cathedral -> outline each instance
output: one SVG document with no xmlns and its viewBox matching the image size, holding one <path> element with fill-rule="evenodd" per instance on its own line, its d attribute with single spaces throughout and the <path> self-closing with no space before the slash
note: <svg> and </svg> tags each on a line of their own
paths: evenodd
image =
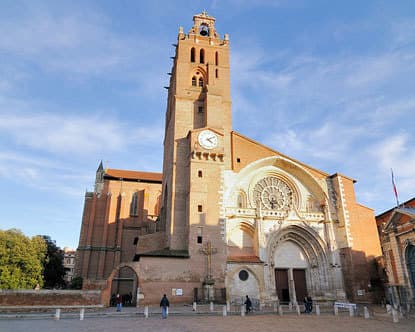
<svg viewBox="0 0 415 332">
<path fill-rule="evenodd" d="M 156 304 L 165 292 L 172 303 L 187 303 L 208 301 L 239 303 L 246 294 L 263 306 L 276 302 L 296 304 L 308 296 L 320 301 L 375 302 L 378 286 L 375 258 L 382 255 L 373 210 L 359 204 L 356 200 L 354 189 L 355 180 L 339 173 L 331 174 L 311 167 L 232 130 L 232 102 L 230 92 L 230 40 L 226 33 L 222 38 L 215 28 L 215 18 L 204 12 L 193 17 L 193 25 L 188 33 L 179 28 L 168 93 L 165 124 L 163 172 L 155 173 L 104 168 L 101 162 L 97 170 L 94 191 L 86 193 L 79 243 L 76 254 L 75 275 L 83 278 L 83 289 L 101 289 L 103 302 L 109 304 L 115 293 L 125 294 L 132 304 Z"/>
</svg>

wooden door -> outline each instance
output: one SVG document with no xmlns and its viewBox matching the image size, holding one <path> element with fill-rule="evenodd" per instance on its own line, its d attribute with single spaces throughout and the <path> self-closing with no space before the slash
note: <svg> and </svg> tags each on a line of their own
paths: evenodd
<svg viewBox="0 0 415 332">
<path fill-rule="evenodd" d="M 290 302 L 289 290 L 288 275 L 288 270 L 286 269 L 275 269 L 275 279 L 277 294 L 280 302 L 286 303 Z"/>
<path fill-rule="evenodd" d="M 303 302 L 305 296 L 307 296 L 306 277 L 304 269 L 293 269 L 293 276 L 297 300 L 298 303 L 302 303 L 302 300 Z"/>
</svg>

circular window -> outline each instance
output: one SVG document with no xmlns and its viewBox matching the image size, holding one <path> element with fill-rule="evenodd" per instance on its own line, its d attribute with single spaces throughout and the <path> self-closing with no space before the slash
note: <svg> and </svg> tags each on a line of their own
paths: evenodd
<svg viewBox="0 0 415 332">
<path fill-rule="evenodd" d="M 247 271 L 246 270 L 242 270 L 239 272 L 239 276 L 240 280 L 245 281 L 248 279 L 249 275 Z"/>
</svg>

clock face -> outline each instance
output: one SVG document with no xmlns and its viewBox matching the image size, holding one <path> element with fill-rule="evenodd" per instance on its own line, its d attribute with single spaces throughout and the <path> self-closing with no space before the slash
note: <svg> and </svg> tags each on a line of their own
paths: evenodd
<svg viewBox="0 0 415 332">
<path fill-rule="evenodd" d="M 198 141 L 201 146 L 206 149 L 212 149 L 216 147 L 218 143 L 218 139 L 217 135 L 213 132 L 209 130 L 205 130 L 201 132 L 198 137 Z"/>
</svg>

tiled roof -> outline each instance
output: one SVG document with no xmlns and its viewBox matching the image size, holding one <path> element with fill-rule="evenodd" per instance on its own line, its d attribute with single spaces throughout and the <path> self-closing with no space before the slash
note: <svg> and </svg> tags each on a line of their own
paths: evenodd
<svg viewBox="0 0 415 332">
<path fill-rule="evenodd" d="M 106 177 L 109 177 L 119 179 L 137 180 L 148 181 L 161 182 L 162 180 L 162 173 L 145 172 L 135 171 L 126 170 L 110 169 L 106 169 L 105 174 Z"/>
<path fill-rule="evenodd" d="M 233 262 L 242 263 L 240 262 L 247 263 L 262 263 L 258 256 L 229 256 L 227 259 L 228 262 Z"/>
</svg>

